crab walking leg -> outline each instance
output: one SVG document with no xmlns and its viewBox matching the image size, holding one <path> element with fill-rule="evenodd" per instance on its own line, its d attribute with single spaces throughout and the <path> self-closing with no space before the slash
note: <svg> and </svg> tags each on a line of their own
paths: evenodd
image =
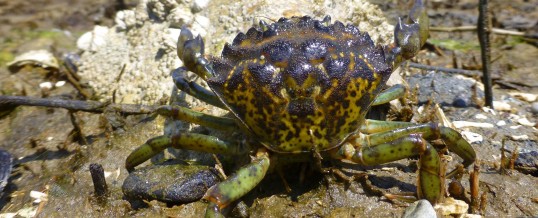
<svg viewBox="0 0 538 218">
<path fill-rule="evenodd" d="M 160 136 L 150 139 L 131 153 L 126 160 L 125 166 L 128 171 L 132 171 L 135 167 L 149 159 L 157 154 L 167 148 L 172 147 L 179 149 L 185 149 L 210 153 L 226 154 L 231 155 L 241 154 L 248 150 L 240 145 L 242 144 L 235 144 L 224 141 L 212 136 L 194 133 L 182 133 L 172 136 Z"/>
<path fill-rule="evenodd" d="M 396 129 L 405 128 L 420 125 L 416 123 L 407 122 L 389 121 L 374 120 L 372 119 L 366 119 L 361 126 L 359 131 L 362 133 L 366 134 L 370 134 L 384 132 L 390 131 Z"/>
<path fill-rule="evenodd" d="M 214 106 L 221 108 L 225 108 L 225 107 L 215 94 L 211 91 L 207 89 L 192 81 L 189 81 L 183 77 L 188 70 L 184 67 L 180 67 L 172 72 L 172 77 L 176 87 L 180 90 L 196 98 Z"/>
<path fill-rule="evenodd" d="M 400 98 L 404 96 L 406 90 L 405 86 L 401 85 L 402 84 L 397 84 L 383 91 L 377 96 L 372 104 L 373 106 L 378 105 L 384 104 L 396 99 Z"/>
<path fill-rule="evenodd" d="M 410 134 L 420 133 L 422 137 L 428 140 L 442 139 L 446 144 L 449 150 L 455 153 L 463 159 L 464 161 L 463 165 L 466 167 L 473 163 L 476 158 L 476 153 L 470 144 L 456 131 L 450 128 L 441 126 L 436 123 L 416 124 L 407 122 L 385 121 L 366 120 L 360 130 L 367 133 L 376 132 L 369 135 L 364 135 L 360 134 L 358 137 L 354 138 L 355 144 L 366 145 L 364 146 L 386 143 L 392 141 Z"/>
<path fill-rule="evenodd" d="M 257 154 L 255 159 L 249 164 L 241 168 L 233 175 L 229 177 L 224 181 L 210 188 L 205 194 L 204 199 L 210 200 L 210 202 L 206 211 L 206 217 L 218 217 L 223 215 L 219 212 L 228 205 L 246 194 L 259 184 L 259 183 L 264 177 L 270 165 L 270 159 L 265 149 L 260 149 Z"/>
<path fill-rule="evenodd" d="M 162 106 L 156 109 L 154 112 L 160 115 L 168 117 L 175 119 L 197 124 L 207 127 L 222 130 L 226 130 L 230 131 L 235 130 L 238 128 L 234 119 L 214 116 L 207 114 L 195 111 L 191 109 L 179 106 L 175 106 L 165 105 L 167 106 Z"/>
<path fill-rule="evenodd" d="M 412 157 L 416 155 L 420 155 L 419 166 L 419 172 L 417 186 L 419 198 L 427 199 L 433 204 L 437 203 L 442 193 L 442 186 L 440 166 L 440 159 L 435 149 L 418 134 L 413 134 L 398 139 L 391 142 L 362 147 L 358 144 L 346 143 L 332 153 L 332 156 L 337 159 L 346 159 L 364 165 L 377 165 Z"/>
</svg>

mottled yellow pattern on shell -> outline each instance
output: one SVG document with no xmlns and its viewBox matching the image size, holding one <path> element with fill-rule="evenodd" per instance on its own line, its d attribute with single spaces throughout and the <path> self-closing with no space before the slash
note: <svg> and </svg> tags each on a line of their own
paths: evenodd
<svg viewBox="0 0 538 218">
<path fill-rule="evenodd" d="M 392 70 L 384 61 L 381 48 L 375 48 L 369 39 L 365 40 L 363 36 L 340 30 L 329 33 L 317 31 L 312 28 L 291 28 L 277 35 L 266 38 L 261 38 L 248 33 L 246 37 L 229 48 L 233 51 L 228 54 L 223 53 L 222 63 L 229 67 L 215 67 L 218 77 L 208 82 L 213 90 L 238 118 L 253 134 L 257 140 L 271 150 L 281 153 L 295 153 L 327 150 L 336 147 L 351 134 L 356 132 L 372 102 Z M 324 46 L 326 54 L 322 57 L 304 58 L 316 54 L 308 53 L 303 55 L 305 45 L 309 47 L 310 43 L 319 43 Z M 357 40 L 359 45 L 355 47 L 345 47 L 350 40 Z M 272 53 L 271 49 L 281 49 Z"/>
</svg>

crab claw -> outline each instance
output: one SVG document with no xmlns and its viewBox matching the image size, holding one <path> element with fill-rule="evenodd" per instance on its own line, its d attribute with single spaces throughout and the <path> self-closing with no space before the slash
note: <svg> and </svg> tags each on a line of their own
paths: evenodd
<svg viewBox="0 0 538 218">
<path fill-rule="evenodd" d="M 205 80 L 209 77 L 213 76 L 213 70 L 211 65 L 208 60 L 204 56 L 204 43 L 200 35 L 194 38 L 192 32 L 185 27 L 182 27 L 180 35 L 178 39 L 177 49 L 177 53 L 178 57 L 182 60 L 184 65 L 189 71 L 193 72 Z"/>
<path fill-rule="evenodd" d="M 189 29 L 184 26 L 181 29 L 180 34 L 178 38 L 177 47 L 176 49 L 178 57 L 181 59 L 183 58 L 184 49 L 184 45 L 186 41 L 191 40 L 194 38 L 192 33 Z"/>
<path fill-rule="evenodd" d="M 402 57 L 396 60 L 403 58 L 405 60 L 409 59 L 415 56 L 426 41 L 428 37 L 429 33 L 429 21 L 427 16 L 426 9 L 422 0 L 416 0 L 410 12 L 407 20 L 405 23 L 400 19 L 398 23 L 395 28 L 395 39 L 396 47 L 400 48 L 399 53 Z M 398 65 L 400 61 L 396 61 L 395 65 Z"/>
</svg>

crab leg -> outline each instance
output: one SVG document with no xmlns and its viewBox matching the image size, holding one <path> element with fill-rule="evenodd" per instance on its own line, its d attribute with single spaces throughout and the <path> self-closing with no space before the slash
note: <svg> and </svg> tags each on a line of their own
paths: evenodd
<svg viewBox="0 0 538 218">
<path fill-rule="evenodd" d="M 183 76 L 189 70 L 184 67 L 180 67 L 172 72 L 172 77 L 175 84 L 177 88 L 194 97 L 207 103 L 220 108 L 225 108 L 225 107 L 215 94 L 211 91 L 205 88 L 194 82 L 186 80 Z"/>
<path fill-rule="evenodd" d="M 206 211 L 206 217 L 215 217 L 222 216 L 221 210 L 231 203 L 242 197 L 254 188 L 264 177 L 270 165 L 270 161 L 269 156 L 265 149 L 260 149 L 251 163 L 241 168 L 233 175 L 229 177 L 224 181 L 210 188 L 203 197 L 210 202 Z"/>
<path fill-rule="evenodd" d="M 371 145 L 375 145 L 392 141 L 410 134 L 420 133 L 425 139 L 429 140 L 442 139 L 446 144 L 449 150 L 455 153 L 464 160 L 464 166 L 466 167 L 473 163 L 476 157 L 474 150 L 470 144 L 456 131 L 450 128 L 441 126 L 435 123 L 417 124 L 406 122 L 386 121 L 366 120 L 360 130 L 362 133 L 374 133 L 369 135 L 360 135 L 355 138 L 355 144 L 363 145 L 367 146 Z"/>
<path fill-rule="evenodd" d="M 423 198 L 428 200 L 434 204 L 438 201 L 441 196 L 442 190 L 442 186 L 440 166 L 440 159 L 435 149 L 418 134 L 412 134 L 387 143 L 377 144 L 363 147 L 359 144 L 346 143 L 333 153 L 332 156 L 337 159 L 346 159 L 364 165 L 377 165 L 412 157 L 416 155 L 420 155 L 419 166 L 419 172 L 417 186 L 418 194 L 419 198 Z"/>
<path fill-rule="evenodd" d="M 226 130 L 230 131 L 235 130 L 238 128 L 234 119 L 223 117 L 219 117 L 195 111 L 191 109 L 179 106 L 175 106 L 165 105 L 167 106 L 162 106 L 156 109 L 154 112 L 160 115 L 166 116 L 171 118 L 201 125 L 207 127 L 222 130 Z"/>
<path fill-rule="evenodd" d="M 384 104 L 396 99 L 400 98 L 404 96 L 406 90 L 405 86 L 401 85 L 402 84 L 398 84 L 393 86 L 392 86 L 385 90 L 380 93 L 375 99 L 372 104 L 372 106 Z"/>
<path fill-rule="evenodd" d="M 216 137 L 194 133 L 180 133 L 169 137 L 171 136 L 160 136 L 150 139 L 131 153 L 126 160 L 125 166 L 128 171 L 132 171 L 135 167 L 149 159 L 167 148 L 172 147 L 179 149 L 185 149 L 210 153 L 234 155 L 242 154 L 249 149 L 240 146 L 243 144 L 230 143 L 221 140 Z"/>
</svg>

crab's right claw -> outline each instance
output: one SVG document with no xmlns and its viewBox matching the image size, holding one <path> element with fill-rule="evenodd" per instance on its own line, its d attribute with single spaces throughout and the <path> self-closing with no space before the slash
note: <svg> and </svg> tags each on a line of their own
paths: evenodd
<svg viewBox="0 0 538 218">
<path fill-rule="evenodd" d="M 413 57 L 418 53 L 420 49 L 425 43 L 428 37 L 429 33 L 429 22 L 428 17 L 426 12 L 426 8 L 422 0 L 416 0 L 409 14 L 408 18 L 406 22 L 404 22 L 400 19 L 398 23 L 395 28 L 395 41 L 397 48 L 400 48 L 399 55 L 395 64 L 396 65 L 400 63 L 402 58 L 404 61 Z"/>
</svg>

